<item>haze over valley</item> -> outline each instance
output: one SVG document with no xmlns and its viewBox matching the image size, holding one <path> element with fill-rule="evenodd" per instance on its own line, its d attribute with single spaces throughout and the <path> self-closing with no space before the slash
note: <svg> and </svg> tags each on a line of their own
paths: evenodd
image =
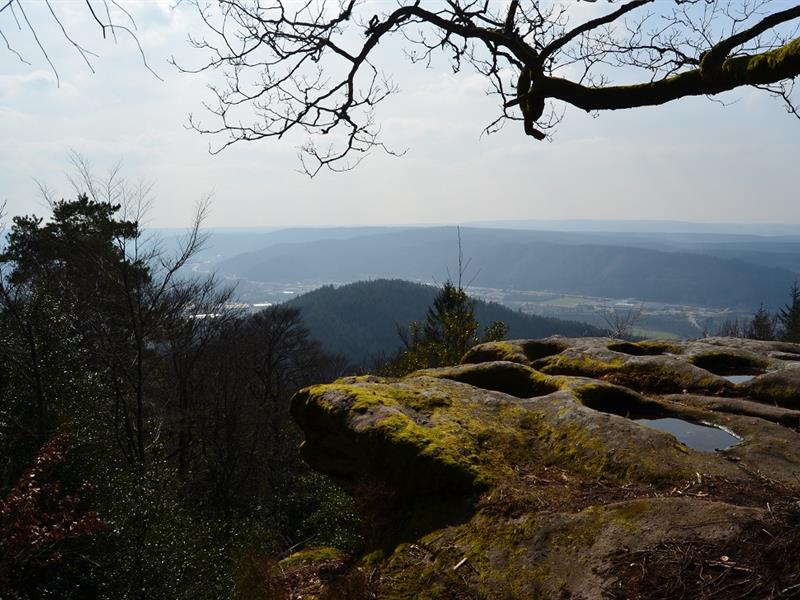
<svg viewBox="0 0 800 600">
<path fill-rule="evenodd" d="M 501 223 L 506 228 L 461 226 L 462 248 L 466 266 L 464 277 L 470 295 L 533 315 L 584 322 L 603 328 L 608 311 L 640 310 L 637 332 L 644 337 L 697 337 L 713 332 L 726 321 L 749 318 L 762 303 L 771 311 L 785 304 L 789 288 L 800 275 L 800 235 L 797 226 L 741 226 L 663 222 L 633 222 L 564 221 L 540 222 Z M 320 287 L 377 279 L 401 279 L 433 286 L 457 275 L 458 236 L 456 226 L 380 227 L 298 228 L 259 231 L 230 229 L 213 231 L 209 242 L 193 266 L 198 271 L 214 271 L 227 281 L 237 283 L 237 295 L 246 303 L 259 304 L 283 302 Z M 761 235 L 735 232 L 740 229 L 760 231 Z M 552 227 L 548 231 L 529 227 Z"/>
</svg>

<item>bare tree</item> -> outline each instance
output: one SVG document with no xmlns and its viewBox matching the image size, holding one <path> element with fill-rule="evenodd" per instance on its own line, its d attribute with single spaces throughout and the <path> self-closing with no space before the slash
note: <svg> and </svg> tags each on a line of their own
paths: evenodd
<svg viewBox="0 0 800 600">
<path fill-rule="evenodd" d="M 17 270 L 35 281 L 46 281 L 58 298 L 64 298 L 75 315 L 76 326 L 92 347 L 94 363 L 103 368 L 113 395 L 113 427 L 120 450 L 131 464 L 144 473 L 150 446 L 158 436 L 159 425 L 154 404 L 156 381 L 151 367 L 160 360 L 157 355 L 176 349 L 169 347 L 176 328 L 197 310 L 213 310 L 227 300 L 229 293 L 216 290 L 214 279 L 200 280 L 185 277 L 182 270 L 208 239 L 200 229 L 210 204 L 208 197 L 199 202 L 191 225 L 172 255 L 161 248 L 158 240 L 143 234 L 141 224 L 150 205 L 151 186 L 144 182 L 132 183 L 121 176 L 119 166 L 113 167 L 105 177 L 96 176 L 88 161 L 78 154 L 72 153 L 73 174 L 68 177 L 78 199 L 72 203 L 59 200 L 41 183 L 40 188 L 52 211 L 58 227 L 41 229 L 41 219 L 15 219 L 19 233 L 12 239 Z M 41 234 L 69 257 L 66 261 L 57 252 L 48 254 L 43 261 L 27 249 L 26 236 L 34 239 Z"/>
<path fill-rule="evenodd" d="M 42 31 L 51 25 L 60 32 L 64 42 L 76 52 L 86 64 L 90 71 L 94 73 L 93 61 L 100 56 L 88 48 L 67 25 L 68 20 L 63 14 L 66 4 L 47 0 L 38 3 L 24 2 L 20 0 L 0 0 L 0 37 L 7 52 L 26 65 L 31 65 L 25 53 L 20 51 L 14 40 L 14 33 L 21 39 L 27 38 L 30 43 L 36 47 L 50 67 L 59 85 L 60 77 L 56 62 L 52 59 L 50 49 L 54 40 Z M 97 28 L 104 40 L 109 39 L 117 44 L 119 35 L 134 41 L 142 60 L 144 67 L 160 79 L 159 75 L 149 66 L 138 36 L 138 28 L 133 16 L 122 3 L 115 0 L 85 0 L 81 5 L 85 19 Z"/>
<path fill-rule="evenodd" d="M 612 6 L 553 0 L 448 0 L 433 2 L 362 3 L 357 0 L 302 2 L 239 0 L 192 0 L 205 24 L 205 36 L 190 39 L 195 47 L 206 52 L 208 60 L 194 67 L 182 65 L 184 72 L 221 71 L 224 82 L 211 86 L 212 100 L 205 106 L 211 112 L 212 126 L 190 117 L 191 126 L 202 133 L 219 135 L 213 153 L 237 142 L 283 137 L 296 132 L 309 136 L 300 153 L 304 170 L 312 176 L 324 167 L 335 170 L 352 168 L 371 149 L 384 147 L 374 112 L 376 105 L 398 90 L 390 76 L 380 70 L 376 48 L 391 38 L 400 38 L 411 61 L 430 65 L 438 53 L 449 59 L 454 73 L 468 67 L 485 76 L 489 92 L 498 98 L 498 113 L 484 129 L 491 134 L 508 121 L 520 121 L 524 133 L 541 141 L 562 118 L 566 104 L 589 112 L 659 105 L 689 96 L 712 96 L 744 86 L 760 88 L 785 100 L 790 113 L 799 116 L 791 97 L 793 81 L 800 72 L 800 7 L 769 0 L 633 0 Z M 612 84 L 613 77 L 634 83 Z"/>
<path fill-rule="evenodd" d="M 600 316 L 606 324 L 606 329 L 610 337 L 626 340 L 632 339 L 634 329 L 637 323 L 641 318 L 644 306 L 643 302 L 637 307 L 631 307 L 624 309 L 617 307 L 603 309 L 599 311 Z"/>
</svg>

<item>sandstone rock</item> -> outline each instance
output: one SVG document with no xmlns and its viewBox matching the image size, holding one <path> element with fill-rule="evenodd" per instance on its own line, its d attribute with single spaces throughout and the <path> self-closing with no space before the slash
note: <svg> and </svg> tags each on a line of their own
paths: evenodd
<svg viewBox="0 0 800 600">
<path fill-rule="evenodd" d="M 663 592 L 679 582 L 685 598 L 714 592 L 766 597 L 796 583 L 800 527 L 791 516 L 800 489 L 800 360 L 800 345 L 715 338 L 700 341 L 631 343 L 601 338 L 579 339 L 552 338 L 481 344 L 467 353 L 461 366 L 421 371 L 401 379 L 351 378 L 302 390 L 293 398 L 292 414 L 307 436 L 302 453 L 313 467 L 335 478 L 361 500 L 367 522 L 374 525 L 367 538 L 370 547 L 354 568 L 374 570 L 371 592 L 382 598 L 534 598 L 673 597 Z M 721 428 L 734 434 L 739 442 L 720 451 L 704 452 L 689 448 L 673 436 L 636 421 L 642 417 L 674 419 Z M 755 379 L 734 385 L 725 375 L 755 375 Z"/>
</svg>

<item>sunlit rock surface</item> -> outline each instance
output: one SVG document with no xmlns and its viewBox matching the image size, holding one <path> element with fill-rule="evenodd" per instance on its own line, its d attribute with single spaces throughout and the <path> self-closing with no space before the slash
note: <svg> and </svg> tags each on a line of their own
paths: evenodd
<svg viewBox="0 0 800 600">
<path fill-rule="evenodd" d="M 721 338 L 681 342 L 654 341 L 634 343 L 602 338 L 555 338 L 482 344 L 468 352 L 461 366 L 417 372 L 402 379 L 349 378 L 303 390 L 293 398 L 292 413 L 305 434 L 304 458 L 353 492 L 365 515 L 367 550 L 333 586 L 377 598 L 568 598 L 779 597 L 800 588 L 800 383 L 800 345 Z M 669 418 L 726 430 L 734 444 L 720 450 L 696 451 L 673 436 L 636 420 Z M 731 375 L 754 375 L 753 379 L 737 385 L 724 378 Z"/>
</svg>

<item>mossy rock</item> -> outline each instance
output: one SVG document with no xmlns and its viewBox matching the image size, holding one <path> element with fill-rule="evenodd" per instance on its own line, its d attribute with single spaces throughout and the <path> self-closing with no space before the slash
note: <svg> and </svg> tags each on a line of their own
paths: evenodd
<svg viewBox="0 0 800 600">
<path fill-rule="evenodd" d="M 741 386 L 749 397 L 762 402 L 794 410 L 800 410 L 800 369 L 794 368 L 768 373 L 755 378 Z"/>
<path fill-rule="evenodd" d="M 800 552 L 792 501 L 800 494 L 800 432 L 800 367 L 788 358 L 797 349 L 776 343 L 723 339 L 630 343 L 600 338 L 580 339 L 552 338 L 483 344 L 468 352 L 462 365 L 418 372 L 401 379 L 358 377 L 304 389 L 292 399 L 292 414 L 306 435 L 302 455 L 315 468 L 333 477 L 354 495 L 371 530 L 362 558 L 354 561 L 353 573 L 369 584 L 369 598 L 561 598 L 640 597 L 680 577 L 688 598 L 721 590 L 694 571 L 670 571 L 692 552 L 704 572 L 719 573 L 722 555 L 755 573 L 754 598 L 794 585 L 795 570 L 774 557 Z M 737 435 L 742 441 L 723 452 L 694 451 L 669 434 L 635 422 L 639 416 L 674 418 L 721 427 Z M 766 371 L 748 383 L 735 386 L 713 372 L 748 367 Z"/>
<path fill-rule="evenodd" d="M 529 365 L 535 361 L 546 357 L 556 355 L 570 347 L 569 341 L 565 338 L 553 337 L 541 340 L 514 340 L 495 342 L 489 342 L 478 345 L 468 351 L 462 359 L 462 363 L 483 363 L 495 361 L 509 361 Z"/>
<path fill-rule="evenodd" d="M 421 371 L 414 375 L 425 375 L 464 383 L 483 389 L 501 392 L 520 398 L 529 398 L 543 396 L 558 391 L 562 386 L 562 381 L 556 377 L 550 377 L 538 372 L 531 368 L 515 362 L 499 361 L 476 364 L 467 364 L 451 367 Z"/>
<path fill-rule="evenodd" d="M 624 342 L 615 342 L 608 345 L 607 348 L 612 351 L 635 356 L 661 355 L 665 353 L 665 350 L 661 346 L 640 344 L 622 341 Z"/>
</svg>

